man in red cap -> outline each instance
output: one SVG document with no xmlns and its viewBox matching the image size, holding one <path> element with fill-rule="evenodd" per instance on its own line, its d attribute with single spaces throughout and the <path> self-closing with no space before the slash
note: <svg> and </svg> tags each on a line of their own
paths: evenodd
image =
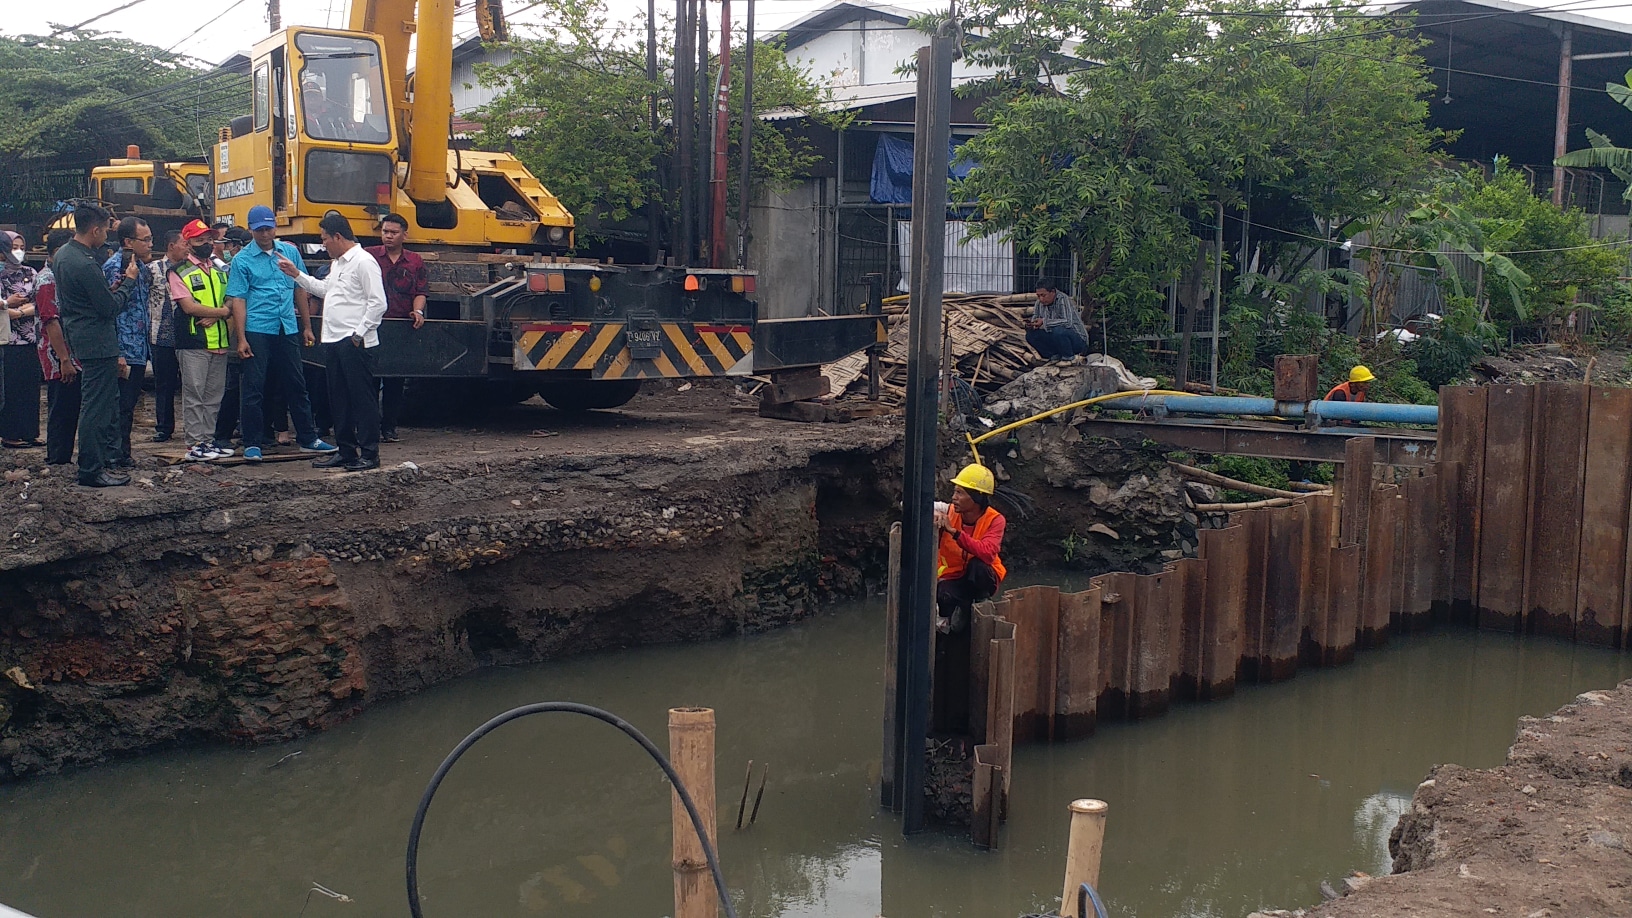
<svg viewBox="0 0 1632 918">
<path fill-rule="evenodd" d="M 191 447 L 185 457 L 190 461 L 206 461 L 232 454 L 214 446 L 216 421 L 227 380 L 227 366 L 232 342 L 229 335 L 230 313 L 226 303 L 227 278 L 213 263 L 214 234 L 209 226 L 196 219 L 182 229 L 182 239 L 188 248 L 187 258 L 168 272 L 168 284 L 177 308 L 173 314 L 175 347 L 182 378 L 183 429 Z"/>
</svg>

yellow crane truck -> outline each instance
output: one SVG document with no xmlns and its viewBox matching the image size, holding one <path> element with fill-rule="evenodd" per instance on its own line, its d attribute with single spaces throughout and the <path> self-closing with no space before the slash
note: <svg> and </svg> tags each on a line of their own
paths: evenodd
<svg viewBox="0 0 1632 918">
<path fill-rule="evenodd" d="M 213 218 L 242 226 L 255 204 L 273 208 L 282 238 L 315 243 L 320 219 L 331 209 L 347 216 L 360 239 L 377 238 L 379 217 L 394 211 L 408 218 L 410 245 L 425 258 L 433 280 L 427 323 L 416 331 L 408 321 L 388 321 L 381 330 L 380 375 L 493 381 L 512 396 L 537 392 L 559 408 L 616 408 L 637 394 L 642 379 L 768 374 L 771 401 L 792 401 L 826 393 L 819 367 L 880 341 L 884 332 L 881 315 L 760 319 L 758 278 L 753 271 L 669 264 L 627 265 L 570 258 L 575 219 L 538 179 L 509 153 L 457 150 L 450 142 L 454 0 L 354 0 L 347 29 L 288 27 L 257 43 L 250 57 L 251 112 L 224 129 L 211 157 Z M 416 39 L 416 67 L 408 72 L 409 38 Z"/>
</svg>

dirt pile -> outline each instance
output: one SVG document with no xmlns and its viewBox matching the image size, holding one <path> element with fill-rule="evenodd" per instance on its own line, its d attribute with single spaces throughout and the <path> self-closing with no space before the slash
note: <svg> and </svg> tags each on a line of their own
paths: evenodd
<svg viewBox="0 0 1632 918">
<path fill-rule="evenodd" d="M 1269 913 L 1325 918 L 1361 918 L 1408 915 L 1418 918 L 1482 917 L 1489 915 L 1553 918 L 1632 915 L 1632 681 L 1610 691 L 1587 692 L 1546 718 L 1523 718 L 1505 765 L 1482 771 L 1449 764 L 1436 767 L 1416 790 L 1410 811 L 1400 820 L 1390 840 L 1396 874 L 1364 883 L 1352 894 L 1303 913 Z"/>
</svg>

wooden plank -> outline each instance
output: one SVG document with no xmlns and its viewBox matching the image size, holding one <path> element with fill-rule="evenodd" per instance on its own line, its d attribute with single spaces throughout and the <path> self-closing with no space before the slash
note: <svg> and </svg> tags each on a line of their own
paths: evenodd
<svg viewBox="0 0 1632 918">
<path fill-rule="evenodd" d="M 1433 587 L 1439 563 L 1438 515 L 1439 511 L 1439 482 L 1437 474 L 1425 474 L 1407 479 L 1404 484 L 1403 550 L 1396 554 L 1404 564 L 1400 576 L 1402 588 L 1400 610 L 1395 622 L 1403 628 L 1418 629 L 1426 626 L 1431 619 Z"/>
<path fill-rule="evenodd" d="M 1328 599 L 1329 567 L 1329 549 L 1333 543 L 1332 532 L 1335 509 L 1332 495 L 1315 495 L 1302 501 L 1307 506 L 1309 523 L 1304 555 L 1304 610 L 1299 652 L 1300 662 L 1319 666 L 1324 649 L 1330 642 L 1330 613 Z"/>
<path fill-rule="evenodd" d="M 1278 681 L 1295 675 L 1301 638 L 1304 582 L 1303 567 L 1308 525 L 1308 508 L 1301 502 L 1292 506 L 1269 510 L 1269 542 L 1266 572 L 1264 626 L 1257 671 L 1258 681 Z"/>
<path fill-rule="evenodd" d="M 1342 469 L 1339 540 L 1344 543 L 1364 545 L 1369 519 L 1369 506 L 1377 441 L 1371 437 L 1354 437 L 1347 441 L 1345 447 L 1345 459 Z"/>
<path fill-rule="evenodd" d="M 1091 587 L 1084 591 L 1060 595 L 1059 606 L 1058 668 L 1054 736 L 1058 739 L 1069 739 L 1089 735 L 1095 730 L 1097 719 L 1097 703 L 1100 690 L 1099 658 L 1100 644 L 1101 587 Z"/>
<path fill-rule="evenodd" d="M 1255 510 L 1231 514 L 1232 521 L 1241 524 L 1246 542 L 1243 570 L 1245 578 L 1241 656 L 1237 664 L 1237 680 L 1254 681 L 1258 679 L 1259 660 L 1266 654 L 1264 642 L 1270 526 L 1270 510 Z"/>
<path fill-rule="evenodd" d="M 1200 557 L 1206 565 L 1205 598 L 1202 620 L 1201 658 L 1197 681 L 1197 698 L 1204 701 L 1233 695 L 1239 665 L 1243 654 L 1244 620 L 1247 597 L 1247 573 L 1250 538 L 1245 526 L 1236 524 L 1222 529 L 1201 530 L 1198 535 Z"/>
<path fill-rule="evenodd" d="M 1489 388 L 1486 417 L 1486 435 L 1479 519 L 1478 554 L 1475 603 L 1479 628 L 1516 631 L 1522 622 L 1525 592 L 1522 578 L 1526 560 L 1531 444 L 1531 421 L 1534 408 L 1534 386 L 1494 386 Z"/>
<path fill-rule="evenodd" d="M 1174 700 L 1195 700 L 1198 696 L 1206 643 L 1205 622 L 1207 607 L 1207 562 L 1198 557 L 1184 559 L 1173 564 L 1182 578 L 1178 606 L 1178 648 L 1174 657 L 1172 689 Z"/>
<path fill-rule="evenodd" d="M 1133 576 L 1134 589 L 1132 651 L 1129 692 L 1129 715 L 1135 719 L 1165 713 L 1170 700 L 1172 646 L 1175 590 L 1171 589 L 1178 575 L 1170 570 L 1159 573 Z"/>
<path fill-rule="evenodd" d="M 1363 572 L 1363 585 L 1360 613 L 1359 647 L 1376 647 L 1387 643 L 1390 631 L 1389 625 L 1393 606 L 1395 519 L 1399 488 L 1393 485 L 1379 485 L 1373 488 L 1370 500 L 1370 523 Z"/>
<path fill-rule="evenodd" d="M 1445 387 L 1441 389 L 1437 455 L 1442 462 L 1456 462 L 1461 470 L 1456 485 L 1455 544 L 1450 590 L 1453 619 L 1470 623 L 1475 619 L 1478 565 L 1486 444 L 1487 386 L 1467 387 Z"/>
<path fill-rule="evenodd" d="M 1588 489 L 1584 502 L 1579 561 L 1575 639 L 1580 642 L 1617 647 L 1626 626 L 1624 611 L 1628 559 L 1629 502 L 1632 495 L 1632 389 L 1596 387 L 1589 394 L 1588 434 L 1584 476 Z"/>
<path fill-rule="evenodd" d="M 1330 666 L 1350 662 L 1353 657 L 1357 639 L 1361 590 L 1361 554 L 1359 545 L 1350 544 L 1328 548 L 1329 573 L 1327 583 L 1329 617 L 1328 640 L 1321 650 L 1321 665 Z"/>
<path fill-rule="evenodd" d="M 1528 591 L 1525 604 L 1529 629 L 1537 633 L 1574 638 L 1584 486 L 1584 472 L 1588 419 L 1588 387 L 1576 383 L 1544 382 L 1539 384 L 1535 411 L 1536 451 L 1532 461 L 1532 510 L 1527 569 Z"/>
</svg>

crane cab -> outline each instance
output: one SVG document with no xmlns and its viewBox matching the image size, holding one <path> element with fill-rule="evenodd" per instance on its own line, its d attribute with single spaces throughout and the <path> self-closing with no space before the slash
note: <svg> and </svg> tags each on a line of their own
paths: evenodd
<svg viewBox="0 0 1632 918">
<path fill-rule="evenodd" d="M 250 207 L 266 204 L 277 214 L 281 232 L 316 237 L 318 220 L 330 209 L 346 215 L 360 235 L 372 234 L 379 216 L 392 210 L 398 141 L 385 81 L 380 38 L 375 35 L 312 29 L 287 29 L 264 40 L 254 48 L 250 78 L 251 114 L 234 120 L 230 138 L 218 143 L 214 152 L 216 218 L 245 226 Z"/>
</svg>

